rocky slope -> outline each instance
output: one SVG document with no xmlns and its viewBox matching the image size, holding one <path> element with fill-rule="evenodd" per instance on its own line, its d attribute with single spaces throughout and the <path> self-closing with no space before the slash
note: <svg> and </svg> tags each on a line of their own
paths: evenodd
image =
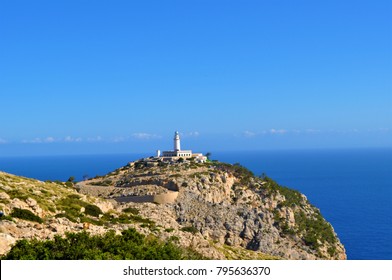
<svg viewBox="0 0 392 280">
<path fill-rule="evenodd" d="M 9 214 L 16 208 L 27 209 L 43 219 L 41 223 L 15 218 L 0 221 L 0 234 L 1 244 L 0 254 L 4 254 L 17 239 L 32 238 L 46 239 L 65 232 L 86 230 L 94 234 L 99 234 L 113 229 L 118 232 L 130 226 L 147 235 L 152 234 L 163 240 L 170 240 L 184 247 L 189 247 L 210 258 L 217 259 L 346 259 L 345 250 L 333 230 L 332 226 L 324 220 L 318 209 L 309 204 L 305 196 L 295 191 L 281 187 L 269 178 L 257 178 L 249 171 L 238 165 L 231 165 L 217 162 L 197 163 L 190 161 L 170 162 L 162 162 L 155 159 L 141 159 L 104 176 L 78 183 L 74 186 L 56 183 L 46 183 L 0 173 L 0 208 Z M 98 211 L 91 205 L 99 206 Z"/>
</svg>

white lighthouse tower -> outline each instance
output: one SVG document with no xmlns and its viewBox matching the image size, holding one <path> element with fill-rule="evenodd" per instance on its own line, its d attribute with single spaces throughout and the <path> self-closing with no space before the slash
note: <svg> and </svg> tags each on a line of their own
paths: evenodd
<svg viewBox="0 0 392 280">
<path fill-rule="evenodd" d="M 181 151 L 180 141 L 180 137 L 178 131 L 176 131 L 174 137 L 174 151 Z"/>
</svg>

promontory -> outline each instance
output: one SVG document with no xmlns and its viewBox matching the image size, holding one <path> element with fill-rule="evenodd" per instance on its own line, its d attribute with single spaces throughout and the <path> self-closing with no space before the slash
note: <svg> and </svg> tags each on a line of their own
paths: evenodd
<svg viewBox="0 0 392 280">
<path fill-rule="evenodd" d="M 12 249 L 24 245 L 19 242 L 48 242 L 54 239 L 81 233 L 91 236 L 103 236 L 109 232 L 115 236 L 121 236 L 129 229 L 142 238 L 140 242 L 151 242 L 152 238 L 156 244 L 170 245 L 188 252 L 194 252 L 193 256 L 211 259 L 346 259 L 345 249 L 339 240 L 332 226 L 322 216 L 319 209 L 311 205 L 305 196 L 297 191 L 281 186 L 267 176 L 256 176 L 246 168 L 238 164 L 228 164 L 216 161 L 199 162 L 191 158 L 168 162 L 152 157 L 132 162 L 106 175 L 76 183 L 72 179 L 67 182 L 43 182 L 0 172 L 0 209 L 3 214 L 0 221 L 0 254 L 5 258 L 21 258 Z M 114 253 L 97 252 L 93 257 L 78 255 L 74 258 L 110 258 Z M 45 258 L 45 253 L 43 256 L 31 256 L 31 258 Z M 58 258 L 73 258 L 60 254 Z M 182 254 L 180 258 L 187 258 L 189 254 Z M 47 254 L 47 258 L 56 258 Z"/>
</svg>

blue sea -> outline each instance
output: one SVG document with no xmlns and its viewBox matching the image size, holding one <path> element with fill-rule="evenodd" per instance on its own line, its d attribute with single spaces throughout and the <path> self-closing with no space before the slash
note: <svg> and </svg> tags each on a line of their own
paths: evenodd
<svg viewBox="0 0 392 280">
<path fill-rule="evenodd" d="M 250 169 L 257 175 L 264 173 L 282 185 L 298 190 L 306 195 L 312 204 L 319 208 L 324 217 L 331 223 L 345 247 L 349 259 L 392 259 L 392 149 L 355 149 L 345 150 L 303 150 L 281 151 L 229 152 L 212 152 L 212 159 L 232 163 L 239 163 Z M 124 154 L 122 155 L 100 155 L 0 158 L 0 170 L 22 176 L 36 178 L 42 180 L 59 180 L 64 181 L 73 175 L 78 181 L 85 177 L 92 177 L 105 174 L 136 159 L 151 155 L 148 154 Z"/>
</svg>

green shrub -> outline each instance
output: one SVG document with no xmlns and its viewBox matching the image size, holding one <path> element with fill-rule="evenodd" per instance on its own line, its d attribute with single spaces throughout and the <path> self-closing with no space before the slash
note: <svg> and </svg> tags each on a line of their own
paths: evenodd
<svg viewBox="0 0 392 280">
<path fill-rule="evenodd" d="M 1 198 L 0 201 L 0 203 L 4 204 L 8 204 L 11 202 L 7 199 L 5 199 Z"/>
<path fill-rule="evenodd" d="M 170 236 L 168 240 L 171 242 L 175 243 L 179 242 L 180 238 L 177 236 Z"/>
<path fill-rule="evenodd" d="M 183 249 L 175 245 L 171 242 L 163 242 L 151 236 L 147 238 L 133 229 L 124 230 L 121 235 L 115 235 L 113 230 L 101 236 L 92 236 L 88 233 L 84 231 L 79 233 L 67 233 L 65 238 L 59 236 L 55 236 L 54 240 L 40 241 L 35 239 L 31 240 L 19 240 L 7 255 L 3 256 L 2 259 L 7 260 L 100 260 L 168 260 L 195 259 L 205 259 L 201 255 L 189 249 Z"/>
<path fill-rule="evenodd" d="M 0 221 L 6 220 L 11 221 L 13 221 L 12 217 L 4 215 L 0 216 Z"/>
<path fill-rule="evenodd" d="M 10 215 L 11 217 L 18 218 L 25 220 L 41 223 L 44 221 L 39 217 L 33 213 L 29 210 L 26 209 L 14 208 Z"/>
<path fill-rule="evenodd" d="M 103 214 L 102 210 L 97 206 L 95 205 L 89 204 L 85 206 L 85 214 L 88 215 L 96 217 L 99 217 L 99 215 Z"/>
<path fill-rule="evenodd" d="M 77 219 L 73 216 L 66 213 L 58 213 L 60 214 L 56 214 L 55 217 L 56 218 L 66 218 L 70 221 L 73 222 L 77 222 Z"/>
<path fill-rule="evenodd" d="M 181 230 L 185 232 L 189 232 L 193 234 L 197 233 L 198 231 L 195 227 L 191 226 L 187 226 L 189 227 L 183 227 Z"/>
<path fill-rule="evenodd" d="M 76 194 L 75 194 L 68 195 L 68 198 L 73 199 L 79 199 L 82 197 L 80 195 Z"/>
<path fill-rule="evenodd" d="M 318 211 L 313 215 L 309 217 L 302 211 L 295 214 L 295 220 L 298 228 L 298 232 L 303 233 L 303 240 L 306 245 L 313 249 L 318 249 L 320 245 L 317 241 L 318 239 L 322 243 L 328 242 L 328 243 L 332 244 L 336 242 L 336 237 L 334 233 L 331 225 L 327 222 L 326 222 Z"/>
<path fill-rule="evenodd" d="M 133 207 L 130 207 L 123 209 L 123 212 L 126 213 L 132 213 L 130 214 L 138 215 L 140 211 L 137 209 Z"/>
<path fill-rule="evenodd" d="M 145 224 L 149 226 L 154 226 L 155 224 L 155 222 L 149 219 L 141 217 L 142 216 L 136 215 L 132 215 L 128 218 L 133 222 L 141 223 Z"/>
<path fill-rule="evenodd" d="M 25 194 L 20 192 L 20 191 L 16 189 L 13 189 L 7 192 L 11 199 L 17 198 L 21 200 L 25 200 L 29 198 L 29 196 Z"/>
<path fill-rule="evenodd" d="M 81 213 L 81 208 L 86 206 L 90 204 L 80 199 L 81 198 L 79 195 L 75 194 L 70 194 L 72 195 L 69 195 L 65 198 L 60 200 L 57 205 L 57 209 L 65 212 L 64 217 L 68 218 L 71 221 L 75 221 L 83 216 L 83 213 Z"/>
<path fill-rule="evenodd" d="M 285 197 L 285 201 L 279 204 L 280 207 L 285 206 L 291 207 L 295 205 L 299 206 L 299 205 L 303 204 L 303 200 L 300 192 L 297 191 L 286 187 L 281 186 L 273 180 L 267 176 L 263 175 L 263 180 L 267 183 L 263 186 L 271 193 L 269 194 L 274 194 L 278 192 Z"/>
<path fill-rule="evenodd" d="M 327 251 L 330 255 L 331 256 L 333 257 L 336 253 L 336 248 L 334 247 L 329 247 L 327 250 Z"/>
<path fill-rule="evenodd" d="M 245 185 L 249 183 L 252 177 L 253 178 L 254 177 L 254 173 L 245 167 L 238 163 L 233 164 L 233 165 L 225 163 L 217 162 L 211 162 L 213 166 L 214 166 L 219 170 L 232 173 L 232 174 L 240 179 L 241 184 Z"/>
</svg>

